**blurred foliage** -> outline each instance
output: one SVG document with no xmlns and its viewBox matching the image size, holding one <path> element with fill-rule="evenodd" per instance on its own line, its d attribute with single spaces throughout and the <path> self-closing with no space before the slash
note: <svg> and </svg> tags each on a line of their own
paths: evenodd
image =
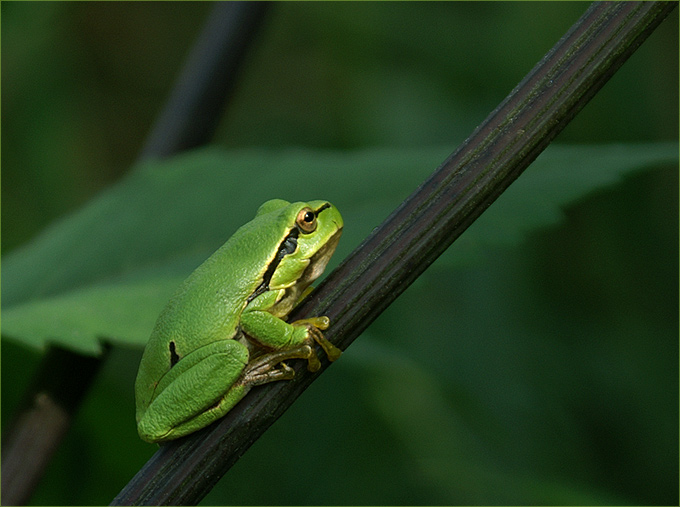
<svg viewBox="0 0 680 507">
<path fill-rule="evenodd" d="M 446 147 L 425 149 L 397 148 L 334 152 L 313 150 L 219 150 L 208 147 L 166 160 L 145 162 L 77 212 L 63 218 L 26 245 L 3 257 L 3 335 L 43 351 L 50 342 L 83 354 L 101 354 L 101 339 L 117 345 L 144 345 L 159 313 L 184 278 L 223 243 L 227 237 L 255 213 L 243 216 L 248 209 L 274 196 L 271 189 L 276 187 L 276 197 L 310 200 L 319 194 L 345 211 L 344 218 L 353 226 L 344 232 L 342 246 L 330 267 L 356 247 L 399 201 L 440 162 L 447 152 Z M 540 156 L 526 174 L 500 197 L 456 244 L 455 257 L 445 256 L 441 262 L 449 269 L 471 262 L 478 263 L 490 248 L 517 244 L 526 232 L 560 221 L 560 208 L 633 172 L 678 162 L 677 143 L 650 143 L 645 145 L 553 146 Z M 385 178 L 394 182 L 375 199 L 375 189 Z M 269 185 L 250 185 L 254 170 Z M 304 173 L 307 190 L 302 194 L 296 177 Z"/>
<path fill-rule="evenodd" d="M 457 247 L 465 235 L 398 299 L 244 456 L 204 502 L 208 504 L 537 504 L 678 504 L 678 178 L 676 164 L 636 174 L 567 208 L 562 221 L 548 229 L 523 228 L 524 241 L 484 245 L 479 256 Z M 270 148 L 299 150 L 301 159 L 314 149 L 411 148 L 452 151 L 516 84 L 585 10 L 584 3 L 275 3 L 250 54 L 238 88 L 214 141 L 226 150 L 250 148 L 268 165 Z M 56 218 L 76 209 L 128 171 L 210 7 L 204 3 L 2 2 L 2 253 L 23 244 Z M 115 348 L 32 501 L 36 504 L 107 504 L 155 450 L 138 439 L 134 426 L 132 387 L 141 350 Z M 636 143 L 678 140 L 678 15 L 676 10 L 558 138 L 559 143 Z M 374 224 L 361 218 L 387 214 L 423 178 L 404 163 L 402 172 L 352 191 L 348 172 L 346 224 L 368 231 Z M 3 428 L 38 361 L 35 351 L 2 340 L 2 412 Z M 306 197 L 325 198 L 318 183 L 309 188 L 309 170 L 316 180 L 333 180 L 339 170 L 331 165 L 303 171 L 292 179 Z M 272 196 L 280 184 L 253 164 L 251 184 Z M 248 219 L 259 202 L 231 207 L 227 198 L 216 213 L 237 214 L 239 224 Z M 141 238 L 153 252 L 153 226 Z M 344 237 L 335 262 L 350 251 Z M 197 256 L 209 246 L 193 242 Z"/>
</svg>

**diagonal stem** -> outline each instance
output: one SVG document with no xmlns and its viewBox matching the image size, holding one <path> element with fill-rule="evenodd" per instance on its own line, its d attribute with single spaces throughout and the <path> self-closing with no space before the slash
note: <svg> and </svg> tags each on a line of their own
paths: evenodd
<svg viewBox="0 0 680 507">
<path fill-rule="evenodd" d="M 207 143 L 216 129 L 223 107 L 237 83 L 238 71 L 268 7 L 265 2 L 235 2 L 216 2 L 204 28 L 187 59 L 164 108 L 159 115 L 141 151 L 140 160 L 163 158 Z"/>
<path fill-rule="evenodd" d="M 310 315 L 328 315 L 333 323 L 325 336 L 344 349 L 456 239 L 523 171 L 583 107 L 669 13 L 675 6 L 674 2 L 603 2 L 592 4 L 587 11 L 510 94 L 451 156 L 370 236 L 362 243 L 290 317 L 294 320 Z M 249 447 L 320 374 L 307 372 L 298 364 L 295 380 L 256 387 L 237 406 L 220 421 L 194 434 L 163 446 L 138 473 L 113 501 L 112 505 L 139 505 L 196 504 Z"/>
<path fill-rule="evenodd" d="M 54 345 L 43 357 L 32 385 L 27 389 L 7 432 L 3 435 L 2 450 L 2 505 L 22 505 L 26 504 L 70 426 L 71 420 L 108 354 L 109 347 L 104 347 L 104 352 L 101 357 L 84 356 Z"/>
</svg>

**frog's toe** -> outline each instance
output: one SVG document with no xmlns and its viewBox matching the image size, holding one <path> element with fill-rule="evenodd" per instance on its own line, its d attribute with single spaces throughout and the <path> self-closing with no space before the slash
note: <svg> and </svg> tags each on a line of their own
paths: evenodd
<svg viewBox="0 0 680 507">
<path fill-rule="evenodd" d="M 327 355 L 328 359 L 332 362 L 338 359 L 341 355 L 342 351 L 334 345 L 327 339 L 319 329 L 315 327 L 309 326 L 309 333 L 315 342 L 319 344 L 323 348 Z"/>
<path fill-rule="evenodd" d="M 294 369 L 283 362 L 281 362 L 279 366 L 280 366 L 280 369 L 278 370 L 280 377 L 281 380 L 287 380 L 292 379 L 295 377 L 295 373 Z"/>
</svg>

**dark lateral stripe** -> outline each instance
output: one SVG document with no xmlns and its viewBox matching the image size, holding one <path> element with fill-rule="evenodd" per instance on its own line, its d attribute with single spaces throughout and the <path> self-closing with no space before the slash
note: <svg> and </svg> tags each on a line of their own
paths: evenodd
<svg viewBox="0 0 680 507">
<path fill-rule="evenodd" d="M 268 290 L 271 279 L 276 269 L 284 257 L 286 255 L 294 252 L 297 246 L 297 239 L 299 235 L 299 231 L 297 227 L 294 227 L 284 239 L 279 246 L 275 256 L 268 266 L 263 276 L 263 279 L 261 283 L 252 294 L 248 297 L 247 301 L 248 303 L 260 295 Z"/>
<path fill-rule="evenodd" d="M 330 203 L 325 203 L 316 210 L 314 212 L 317 217 L 320 213 L 322 211 L 326 209 L 331 207 Z"/>
<path fill-rule="evenodd" d="M 180 358 L 178 354 L 176 352 L 176 346 L 174 341 L 170 341 L 169 345 L 170 357 L 170 368 L 174 367 L 174 365 L 178 362 Z"/>
</svg>

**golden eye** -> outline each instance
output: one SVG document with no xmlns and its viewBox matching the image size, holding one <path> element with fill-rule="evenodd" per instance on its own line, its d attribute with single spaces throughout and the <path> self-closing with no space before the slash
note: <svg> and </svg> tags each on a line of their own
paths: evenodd
<svg viewBox="0 0 680 507">
<path fill-rule="evenodd" d="M 316 215 L 312 209 L 306 207 L 299 211 L 296 220 L 296 224 L 301 231 L 302 232 L 308 234 L 312 232 L 316 229 L 317 225 Z"/>
</svg>

